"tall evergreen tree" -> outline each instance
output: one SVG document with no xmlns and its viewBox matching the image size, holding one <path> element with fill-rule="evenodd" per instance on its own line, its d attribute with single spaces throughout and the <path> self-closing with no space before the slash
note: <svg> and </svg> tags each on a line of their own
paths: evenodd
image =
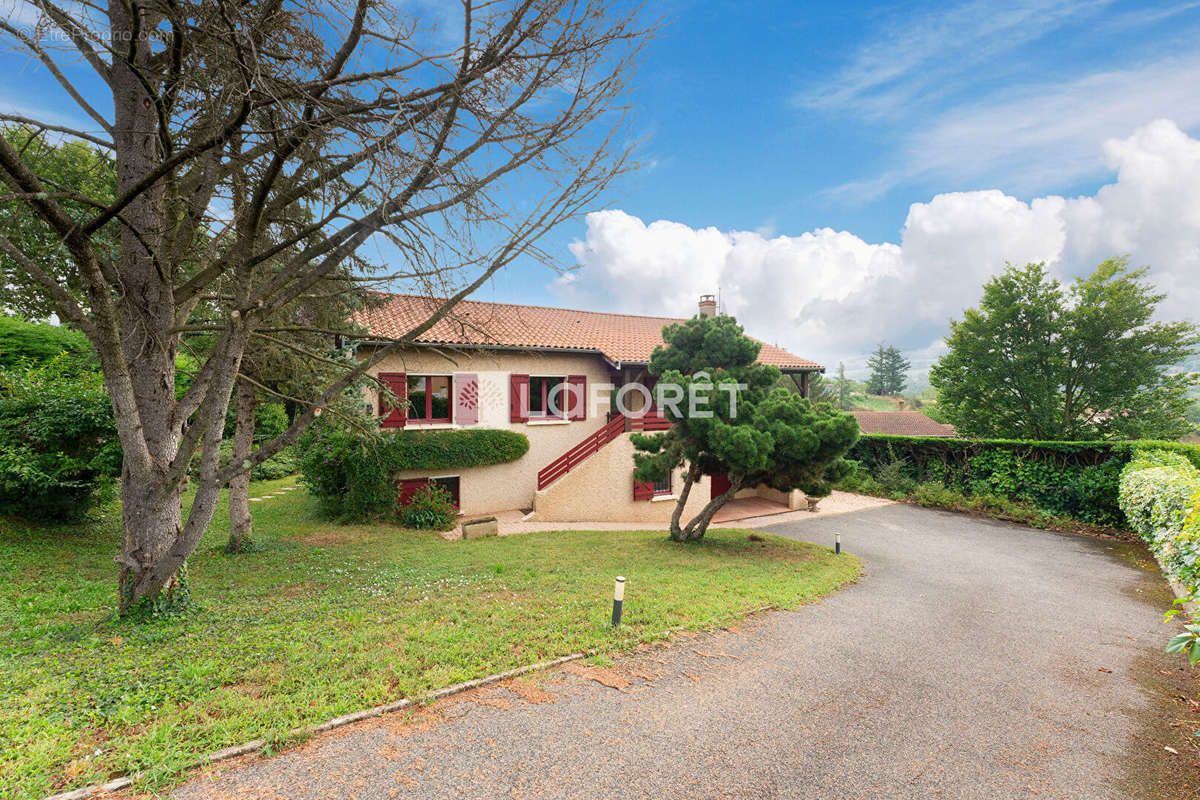
<svg viewBox="0 0 1200 800">
<path fill-rule="evenodd" d="M 906 373 L 911 367 L 911 362 L 903 356 L 903 352 L 894 346 L 888 346 L 884 354 L 885 362 L 885 382 L 883 394 L 898 395 L 903 392 L 907 381 Z"/>
<path fill-rule="evenodd" d="M 885 394 L 887 383 L 887 349 L 885 344 L 881 342 L 873 353 L 868 359 L 867 363 L 870 373 L 867 384 L 867 394 L 878 395 Z"/>
<path fill-rule="evenodd" d="M 868 360 L 867 365 L 871 371 L 868 383 L 868 393 L 875 395 L 897 395 L 903 392 L 906 384 L 906 371 L 912 367 L 910 361 L 904 358 L 903 353 L 897 347 L 881 342 Z"/>
<path fill-rule="evenodd" d="M 851 405 L 850 398 L 851 393 L 850 388 L 850 383 L 845 374 L 845 369 L 844 362 L 839 362 L 838 369 L 838 376 L 836 382 L 836 399 L 837 405 L 840 410 L 846 411 L 850 410 Z"/>
</svg>

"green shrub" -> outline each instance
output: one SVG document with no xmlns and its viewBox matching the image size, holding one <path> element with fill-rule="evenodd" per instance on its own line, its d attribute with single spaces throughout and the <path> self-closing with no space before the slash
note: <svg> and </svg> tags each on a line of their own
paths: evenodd
<svg viewBox="0 0 1200 800">
<path fill-rule="evenodd" d="M 908 475 L 910 467 L 909 462 L 902 458 L 895 458 L 880 465 L 873 477 L 880 487 L 888 493 L 908 493 L 916 486 L 916 482 Z"/>
<path fill-rule="evenodd" d="M 1121 477 L 1120 502 L 1131 527 L 1150 547 L 1165 568 L 1191 595 L 1200 587 L 1200 534 L 1197 522 L 1200 518 L 1200 470 L 1179 453 L 1158 451 L 1139 455 L 1125 469 Z"/>
<path fill-rule="evenodd" d="M 64 353 L 70 358 L 83 362 L 94 361 L 93 352 L 90 342 L 84 334 L 75 330 L 46 323 L 32 323 L 10 316 L 0 315 L 0 367 L 7 368 L 36 366 L 51 360 Z"/>
<path fill-rule="evenodd" d="M 290 423 L 284 404 L 273 402 L 257 403 L 255 410 L 255 425 L 254 438 L 256 442 L 269 441 L 285 431 Z M 231 402 L 228 407 L 223 435 L 227 439 L 232 439 L 236 429 L 236 402 Z"/>
<path fill-rule="evenodd" d="M 393 476 L 400 471 L 461 469 L 516 461 L 528 451 L 529 441 L 522 433 L 491 429 L 422 431 L 353 431 L 320 422 L 311 428 L 300 440 L 302 480 L 329 514 L 345 520 L 361 519 L 374 514 L 387 513 L 396 503 L 397 490 Z"/>
<path fill-rule="evenodd" d="M 277 454 L 255 466 L 251 472 L 251 479 L 257 481 L 274 480 L 294 475 L 300 471 L 300 461 L 297 449 L 294 445 L 283 449 Z"/>
<path fill-rule="evenodd" d="M 1167 574 L 1173 577 L 1193 603 L 1200 598 L 1200 471 L 1186 453 L 1174 448 L 1138 452 L 1121 474 L 1120 503 L 1133 529 L 1149 545 Z M 1200 625 L 1190 624 L 1168 644 L 1167 653 L 1187 653 L 1193 667 L 1200 662 Z"/>
<path fill-rule="evenodd" d="M 121 452 L 109 399 L 98 372 L 79 372 L 75 360 L 62 353 L 41 366 L 26 370 L 0 370 L 0 513 L 57 521 L 78 521 L 102 500 L 121 470 Z"/>
<path fill-rule="evenodd" d="M 412 496 L 408 504 L 402 508 L 400 513 L 401 521 L 406 527 L 442 531 L 449 530 L 455 526 L 457 515 L 451 496 L 445 488 L 431 483 L 419 488 Z"/>
<path fill-rule="evenodd" d="M 849 455 L 862 465 L 857 475 L 842 486 L 850 490 L 865 491 L 865 476 L 870 476 L 889 494 L 908 492 L 917 484 L 936 483 L 969 496 L 988 494 L 1024 502 L 1054 517 L 1066 517 L 1095 525 L 1123 527 L 1125 520 L 1118 499 L 1121 471 L 1130 460 L 1144 452 L 1169 451 L 1200 466 L 1200 447 L 1176 443 L 1152 442 L 1045 442 L 1002 440 L 976 440 L 867 435 L 861 437 Z"/>
</svg>

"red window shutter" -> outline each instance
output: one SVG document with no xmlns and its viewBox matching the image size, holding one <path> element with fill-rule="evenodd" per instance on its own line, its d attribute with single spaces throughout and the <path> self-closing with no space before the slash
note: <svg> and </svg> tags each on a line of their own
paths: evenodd
<svg viewBox="0 0 1200 800">
<path fill-rule="evenodd" d="M 529 420 L 529 374 L 512 374 L 510 378 L 510 422 L 523 422 Z"/>
<path fill-rule="evenodd" d="M 586 376 L 580 375 L 570 375 L 567 379 L 568 385 L 567 418 L 571 420 L 585 420 L 587 415 L 587 386 Z"/>
<path fill-rule="evenodd" d="M 477 374 L 469 373 L 455 373 L 453 377 L 454 403 L 453 421 L 460 425 L 474 425 L 478 423 L 479 417 L 479 390 Z"/>
<path fill-rule="evenodd" d="M 398 504 L 403 507 L 408 505 L 417 491 L 430 482 L 428 478 L 412 478 L 410 479 L 403 479 L 398 482 Z"/>
<path fill-rule="evenodd" d="M 407 419 L 407 378 L 406 373 L 379 373 L 378 378 L 382 385 L 396 397 L 397 405 L 391 408 L 385 397 L 385 392 L 381 391 L 379 397 L 379 414 L 382 418 L 381 427 L 404 427 Z"/>
<path fill-rule="evenodd" d="M 635 479 L 633 482 L 633 499 L 637 501 L 651 500 L 654 496 L 654 486 L 653 482 L 640 482 Z"/>
</svg>

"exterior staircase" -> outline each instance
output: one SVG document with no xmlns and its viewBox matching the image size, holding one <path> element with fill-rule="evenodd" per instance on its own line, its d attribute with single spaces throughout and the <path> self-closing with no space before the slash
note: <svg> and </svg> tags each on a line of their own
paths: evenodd
<svg viewBox="0 0 1200 800">
<path fill-rule="evenodd" d="M 605 426 L 590 435 L 538 472 L 537 487 L 539 491 L 544 489 L 624 433 L 632 431 L 658 431 L 668 429 L 672 423 L 664 417 L 654 414 L 632 417 L 614 412 Z"/>
</svg>

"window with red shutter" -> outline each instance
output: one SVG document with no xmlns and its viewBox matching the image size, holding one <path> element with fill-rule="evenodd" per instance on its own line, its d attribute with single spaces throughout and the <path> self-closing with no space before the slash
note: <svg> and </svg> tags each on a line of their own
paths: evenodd
<svg viewBox="0 0 1200 800">
<path fill-rule="evenodd" d="M 407 378 L 406 373 L 379 373 L 377 377 L 383 388 L 379 393 L 378 412 L 382 418 L 381 427 L 404 427 L 407 419 Z M 387 396 L 388 392 L 395 396 L 391 401 Z"/>
<path fill-rule="evenodd" d="M 523 422 L 529 420 L 529 374 L 512 374 L 510 378 L 510 422 Z"/>
<path fill-rule="evenodd" d="M 636 501 L 643 501 L 652 499 L 655 494 L 655 486 L 653 482 L 640 482 L 635 479 L 633 482 L 633 499 Z"/>
<path fill-rule="evenodd" d="M 571 420 L 585 420 L 587 416 L 587 385 L 586 376 L 580 375 L 570 375 L 567 379 L 569 389 L 568 398 L 567 418 Z"/>
</svg>

